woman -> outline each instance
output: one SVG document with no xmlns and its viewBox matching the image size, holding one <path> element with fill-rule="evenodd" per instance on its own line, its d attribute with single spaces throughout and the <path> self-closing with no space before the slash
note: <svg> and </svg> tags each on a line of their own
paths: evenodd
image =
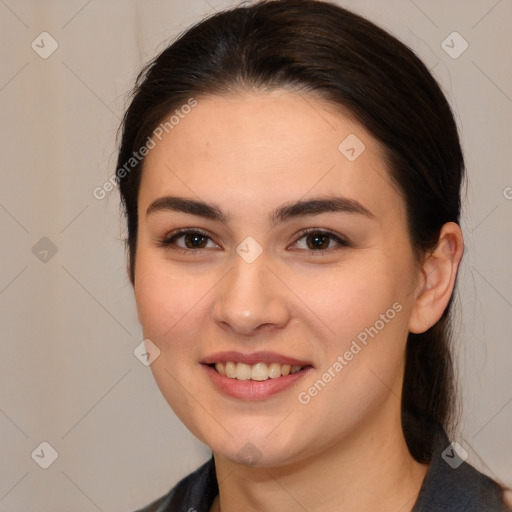
<svg viewBox="0 0 512 512">
<path fill-rule="evenodd" d="M 144 511 L 409 511 L 506 511 L 499 485 L 473 468 L 449 441 L 455 403 L 449 325 L 451 302 L 464 246 L 459 220 L 464 163 L 455 122 L 447 101 L 425 66 L 408 48 L 374 24 L 331 3 L 307 0 L 276 0 L 220 12 L 189 29 L 142 71 L 123 122 L 117 174 L 128 227 L 129 270 L 152 372 L 165 399 L 189 430 L 213 451 L 212 458 Z"/>
</svg>

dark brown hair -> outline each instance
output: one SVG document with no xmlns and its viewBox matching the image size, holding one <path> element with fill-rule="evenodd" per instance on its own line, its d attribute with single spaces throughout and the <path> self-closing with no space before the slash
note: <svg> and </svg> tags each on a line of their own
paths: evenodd
<svg viewBox="0 0 512 512">
<path fill-rule="evenodd" d="M 138 76 L 131 103 L 124 116 L 117 169 L 122 203 L 127 219 L 130 278 L 133 284 L 136 270 L 137 204 L 143 159 L 126 173 L 126 163 L 142 146 L 162 120 L 193 98 L 209 95 L 225 95 L 248 89 L 264 91 L 284 88 L 318 96 L 349 111 L 384 146 L 390 175 L 405 201 L 411 242 L 419 261 L 424 254 L 435 247 L 443 224 L 450 221 L 458 223 L 461 205 L 460 190 L 464 172 L 464 162 L 455 121 L 449 105 L 439 86 L 425 66 L 410 49 L 387 32 L 367 20 L 332 3 L 312 0 L 278 0 L 244 5 L 215 14 L 190 28 L 143 69 Z M 423 334 L 408 334 L 402 402 L 402 423 L 409 450 L 416 461 L 430 461 L 432 439 L 439 425 L 449 430 L 453 416 L 455 401 L 453 366 L 449 344 L 451 300 L 440 321 Z"/>
</svg>

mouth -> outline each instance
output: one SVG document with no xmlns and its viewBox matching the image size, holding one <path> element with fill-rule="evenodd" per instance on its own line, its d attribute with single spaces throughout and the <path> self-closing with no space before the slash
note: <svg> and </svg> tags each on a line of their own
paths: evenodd
<svg viewBox="0 0 512 512">
<path fill-rule="evenodd" d="M 230 379 L 242 381 L 246 381 L 250 380 L 259 382 L 271 379 L 276 379 L 301 372 L 311 367 L 309 364 L 302 365 L 298 364 L 283 364 L 276 362 L 259 362 L 255 364 L 249 364 L 241 362 L 229 361 L 219 361 L 207 365 L 212 368 L 219 374 Z"/>
<path fill-rule="evenodd" d="M 281 394 L 297 385 L 298 381 L 306 377 L 314 368 L 311 363 L 271 352 L 261 352 L 246 354 L 231 351 L 215 354 L 201 361 L 201 365 L 205 370 L 208 377 L 216 390 L 225 396 L 246 401 L 263 401 Z"/>
</svg>

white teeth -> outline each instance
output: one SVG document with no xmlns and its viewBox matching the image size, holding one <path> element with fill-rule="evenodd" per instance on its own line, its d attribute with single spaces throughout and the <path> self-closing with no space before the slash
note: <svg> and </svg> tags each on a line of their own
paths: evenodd
<svg viewBox="0 0 512 512">
<path fill-rule="evenodd" d="M 267 364 L 265 363 L 258 363 L 254 365 L 250 365 L 243 363 L 237 363 L 229 361 L 227 362 L 219 362 L 215 363 L 215 368 L 218 373 L 229 378 L 240 380 L 247 380 L 264 381 L 270 378 L 274 379 L 283 376 L 296 373 L 302 369 L 303 365 L 294 365 L 274 363 Z"/>
<path fill-rule="evenodd" d="M 281 376 L 282 374 L 282 368 L 280 364 L 278 363 L 271 363 L 268 368 L 268 376 L 271 378 L 277 378 Z"/>
<path fill-rule="evenodd" d="M 258 363 L 254 365 L 253 364 L 251 371 L 250 377 L 252 380 L 261 381 L 267 380 L 269 377 L 269 370 L 266 364 L 264 363 Z"/>
<path fill-rule="evenodd" d="M 251 377 L 251 366 L 248 365 L 243 363 L 238 363 L 236 367 L 236 376 L 237 380 L 249 380 Z"/>
<path fill-rule="evenodd" d="M 225 367 L 225 375 L 230 378 L 236 378 L 236 364 L 233 362 L 226 362 Z M 221 363 L 217 363 L 221 365 L 223 364 Z"/>
<path fill-rule="evenodd" d="M 221 363 L 216 363 L 215 366 L 216 371 L 222 375 L 226 375 L 225 368 L 223 364 Z"/>
</svg>

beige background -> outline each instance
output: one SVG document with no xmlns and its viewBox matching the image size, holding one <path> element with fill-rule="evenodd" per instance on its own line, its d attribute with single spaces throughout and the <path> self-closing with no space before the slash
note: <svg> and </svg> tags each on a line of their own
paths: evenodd
<svg viewBox="0 0 512 512">
<path fill-rule="evenodd" d="M 115 172 L 115 133 L 133 81 L 142 64 L 166 46 L 167 41 L 200 17 L 234 3 L 210 0 L 70 0 L 64 1 L 0 0 L 0 65 L 1 153 L 0 221 L 1 232 L 0 295 L 2 354 L 0 361 L 0 511 L 87 512 L 91 511 L 130 512 L 167 492 L 174 483 L 209 457 L 209 452 L 184 429 L 161 396 L 149 371 L 132 353 L 142 339 L 130 285 L 126 275 L 117 191 L 98 201 L 91 192 Z M 512 275 L 509 268 L 512 257 L 511 217 L 512 211 L 511 135 L 512 117 L 512 2 L 508 0 L 393 0 L 341 1 L 345 5 L 386 27 L 417 51 L 438 79 L 456 111 L 466 156 L 469 180 L 463 225 L 467 248 L 460 276 L 457 334 L 461 341 L 458 352 L 465 411 L 457 441 L 470 453 L 470 461 L 512 486 Z M 30 455 L 45 440 L 59 453 L 49 469 L 42 469 Z M 467 50 L 455 60 L 440 45 L 455 30 L 470 44 Z M 56 51 L 44 60 L 31 46 L 45 30 L 59 43 Z M 51 454 L 44 446 L 36 451 L 40 461 Z M 48 251 L 46 236 L 58 250 L 55 255 Z"/>
</svg>

